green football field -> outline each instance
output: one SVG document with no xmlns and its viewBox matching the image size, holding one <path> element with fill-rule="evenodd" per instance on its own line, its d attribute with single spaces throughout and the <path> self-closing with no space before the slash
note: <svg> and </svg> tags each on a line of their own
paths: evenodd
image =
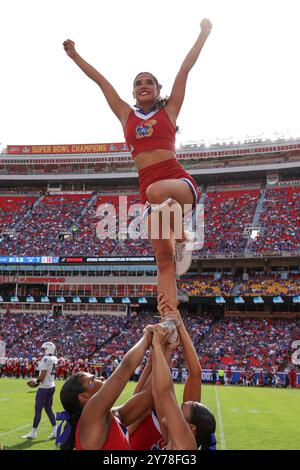
<svg viewBox="0 0 300 470">
<path fill-rule="evenodd" d="M 218 449 L 295 449 L 300 450 L 300 390 L 290 389 L 276 389 L 247 387 L 222 386 L 212 386 L 208 385 L 203 387 L 203 402 L 214 412 L 217 422 L 217 433 Z M 30 431 L 34 413 L 34 406 L 36 390 L 26 387 L 26 380 L 2 378 L 0 382 L 0 447 L 11 450 L 22 450 L 55 449 L 54 442 L 47 439 L 51 431 L 51 425 L 44 411 L 38 430 L 38 437 L 33 440 L 26 440 L 21 437 Z M 62 410 L 59 400 L 59 391 L 63 383 L 57 380 L 57 389 L 53 408 L 55 412 Z M 134 384 L 130 382 L 119 400 L 118 404 L 126 400 L 131 395 Z M 176 385 L 176 391 L 179 402 L 182 397 L 183 385 Z"/>
</svg>

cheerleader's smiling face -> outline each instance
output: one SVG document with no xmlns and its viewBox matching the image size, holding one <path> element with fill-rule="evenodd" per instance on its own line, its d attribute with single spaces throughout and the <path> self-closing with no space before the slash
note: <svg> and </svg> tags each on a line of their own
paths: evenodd
<svg viewBox="0 0 300 470">
<path fill-rule="evenodd" d="M 144 104 L 151 105 L 155 104 L 156 99 L 160 96 L 160 90 L 158 82 L 152 74 L 148 73 L 141 73 L 137 75 L 134 81 L 134 86 L 133 95 L 136 100 L 138 106 L 142 107 Z"/>
</svg>

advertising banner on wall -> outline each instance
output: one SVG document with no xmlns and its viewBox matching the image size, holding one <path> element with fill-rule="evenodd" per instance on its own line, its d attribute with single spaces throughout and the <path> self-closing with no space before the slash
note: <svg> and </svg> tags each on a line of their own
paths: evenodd
<svg viewBox="0 0 300 470">
<path fill-rule="evenodd" d="M 12 155 L 48 155 L 75 154 L 100 153 L 123 152 L 127 152 L 129 151 L 126 143 L 97 143 L 93 144 L 75 144 L 53 145 L 7 145 L 7 154 Z"/>
</svg>

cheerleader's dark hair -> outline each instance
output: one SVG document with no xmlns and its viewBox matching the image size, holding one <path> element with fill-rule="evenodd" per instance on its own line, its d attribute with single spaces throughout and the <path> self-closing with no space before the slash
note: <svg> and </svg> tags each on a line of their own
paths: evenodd
<svg viewBox="0 0 300 470">
<path fill-rule="evenodd" d="M 75 437 L 77 424 L 81 416 L 82 410 L 83 409 L 78 398 L 79 394 L 85 391 L 83 383 L 83 378 L 87 375 L 83 372 L 79 372 L 67 379 L 62 388 L 60 394 L 60 399 L 65 411 L 57 413 L 56 419 L 62 421 L 57 430 L 57 435 L 55 444 L 62 450 L 75 450 Z"/>
<path fill-rule="evenodd" d="M 214 416 L 212 412 L 204 405 L 198 402 L 193 402 L 191 407 L 190 420 L 189 418 L 190 423 L 196 426 L 196 430 L 195 435 L 197 446 L 199 450 L 216 450 L 216 441 L 215 437 L 216 425 L 216 421 Z"/>
</svg>

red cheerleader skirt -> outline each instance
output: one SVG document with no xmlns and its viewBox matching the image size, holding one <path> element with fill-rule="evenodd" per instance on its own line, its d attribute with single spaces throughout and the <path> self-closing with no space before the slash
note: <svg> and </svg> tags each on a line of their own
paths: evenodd
<svg viewBox="0 0 300 470">
<path fill-rule="evenodd" d="M 147 201 L 146 191 L 149 186 L 153 183 L 161 180 L 172 179 L 181 179 L 186 182 L 189 186 L 191 190 L 194 197 L 194 205 L 198 202 L 200 195 L 197 185 L 193 178 L 189 175 L 179 163 L 176 158 L 172 158 L 167 160 L 151 165 L 139 171 L 139 190 L 142 202 L 144 205 Z"/>
</svg>

